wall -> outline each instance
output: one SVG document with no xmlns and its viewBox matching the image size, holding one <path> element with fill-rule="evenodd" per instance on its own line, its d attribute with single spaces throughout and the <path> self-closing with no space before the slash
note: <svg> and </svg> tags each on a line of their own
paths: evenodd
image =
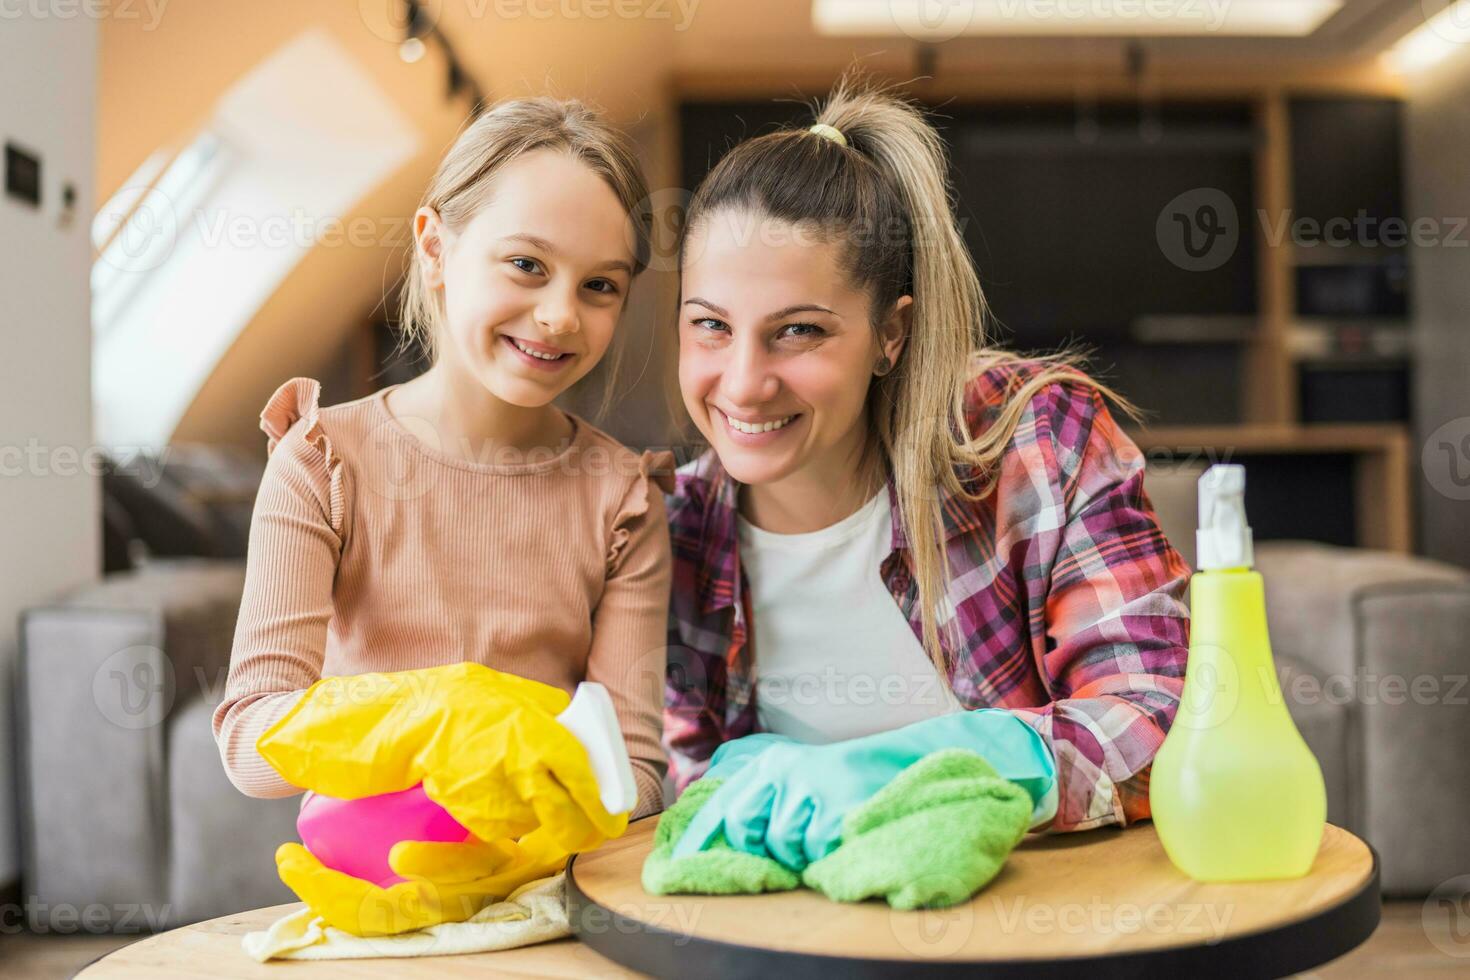
<svg viewBox="0 0 1470 980">
<path fill-rule="evenodd" d="M 91 251 L 87 233 L 94 208 L 94 131 L 98 21 L 76 14 L 63 18 L 52 8 L 47 16 L 7 16 L 0 33 L 0 137 L 39 153 L 42 159 L 42 206 L 37 210 L 11 198 L 0 198 L 0 273 L 0 329 L 5 357 L 0 358 L 0 556 L 0 706 L 0 887 L 18 876 L 14 793 L 13 680 L 18 612 L 97 576 L 100 565 L 100 487 L 83 455 L 91 443 L 89 275 Z M 75 217 L 67 225 L 59 222 L 62 183 L 76 187 Z"/>
<path fill-rule="evenodd" d="M 464 99 L 444 100 L 442 60 L 436 50 L 412 66 L 399 60 L 391 6 L 382 3 L 304 4 L 290 0 L 258 0 L 249 4 L 167 5 L 157 19 L 109 20 L 103 24 L 100 57 L 97 189 L 103 200 L 125 184 L 136 167 L 155 149 L 186 137 L 207 118 L 220 94 L 279 46 L 305 29 L 325 30 L 388 94 L 421 131 L 423 151 L 339 217 L 344 226 L 366 219 L 385 231 L 380 242 L 360 247 L 317 247 L 296 266 L 222 357 L 173 433 L 174 440 L 233 443 L 265 452 L 257 418 L 261 406 L 280 383 L 295 374 L 334 374 L 342 351 L 390 298 L 404 255 L 394 230 L 412 214 L 433 169 L 463 122 L 468 106 Z M 664 187 L 664 79 L 684 25 L 674 5 L 648 5 L 653 18 L 602 16 L 600 7 L 583 17 L 545 17 L 529 7 L 471 2 L 426 5 L 491 99 L 543 92 L 588 99 L 640 135 L 654 188 Z M 662 395 L 653 387 L 663 368 L 647 314 L 668 276 L 655 271 L 641 282 L 628 318 L 631 377 L 639 378 L 608 422 L 609 430 L 633 442 L 655 442 L 662 436 Z M 595 409 L 594 391 L 576 409 Z"/>
<path fill-rule="evenodd" d="M 1470 57 L 1470 45 L 1463 45 L 1445 60 L 1410 79 L 1405 127 L 1407 204 L 1411 221 L 1427 218 L 1443 231 L 1441 244 L 1416 248 L 1411 260 L 1412 287 L 1411 300 L 1416 344 L 1415 380 L 1416 478 L 1419 484 L 1420 548 L 1425 555 L 1470 568 L 1470 379 L 1470 233 L 1465 225 L 1470 213 Z"/>
</svg>

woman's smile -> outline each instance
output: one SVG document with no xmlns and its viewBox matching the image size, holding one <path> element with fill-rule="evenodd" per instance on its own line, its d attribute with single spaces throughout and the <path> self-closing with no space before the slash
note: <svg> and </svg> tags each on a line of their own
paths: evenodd
<svg viewBox="0 0 1470 980">
<path fill-rule="evenodd" d="M 802 413 L 782 415 L 733 415 L 716 406 L 710 405 L 716 415 L 723 423 L 724 432 L 741 445 L 764 445 L 773 441 L 782 434 L 790 430 L 792 423 L 802 417 Z"/>
</svg>

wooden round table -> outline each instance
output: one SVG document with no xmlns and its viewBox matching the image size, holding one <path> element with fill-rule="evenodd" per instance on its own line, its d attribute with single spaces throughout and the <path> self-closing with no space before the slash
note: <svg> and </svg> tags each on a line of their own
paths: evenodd
<svg viewBox="0 0 1470 980">
<path fill-rule="evenodd" d="M 650 895 L 640 887 L 640 870 L 651 845 L 656 818 L 635 821 L 625 836 L 573 861 L 568 873 L 569 918 L 580 941 L 619 964 L 659 977 L 752 978 L 942 976 L 1109 978 L 1166 975 L 1231 978 L 1288 976 L 1334 959 L 1365 941 L 1381 919 L 1377 852 L 1351 833 L 1329 824 L 1310 874 L 1293 880 L 1211 884 L 1195 882 L 1170 864 L 1151 822 L 1070 834 L 1030 835 L 1013 851 L 1001 873 L 967 903 L 944 910 L 896 912 L 880 901 L 837 904 L 810 890 L 747 896 Z"/>
</svg>

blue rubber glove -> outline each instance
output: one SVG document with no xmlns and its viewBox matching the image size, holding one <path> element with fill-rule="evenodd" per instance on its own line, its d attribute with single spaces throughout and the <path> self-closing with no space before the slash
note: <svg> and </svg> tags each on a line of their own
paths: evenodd
<svg viewBox="0 0 1470 980">
<path fill-rule="evenodd" d="M 952 713 L 894 730 L 829 744 L 811 745 L 765 734 L 734 740 L 717 750 L 705 775 L 725 780 L 700 810 L 674 848 L 674 859 L 703 850 L 721 830 L 733 848 L 768 857 L 797 872 L 838 847 L 842 820 L 848 811 L 864 802 L 907 767 L 938 748 L 968 747 L 985 758 L 1001 776 L 1025 788 L 1034 803 L 1032 829 L 1053 818 L 1057 805 L 1055 762 L 1042 737 L 1012 713 L 996 708 Z"/>
<path fill-rule="evenodd" d="M 789 736 L 773 733 L 761 732 L 728 741 L 718 746 L 711 758 L 709 767 L 701 778 L 728 779 L 772 745 L 781 744 L 801 745 Z"/>
</svg>

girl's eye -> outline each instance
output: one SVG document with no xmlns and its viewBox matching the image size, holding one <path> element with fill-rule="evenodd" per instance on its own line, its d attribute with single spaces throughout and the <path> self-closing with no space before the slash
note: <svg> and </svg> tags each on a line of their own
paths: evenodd
<svg viewBox="0 0 1470 980">
<path fill-rule="evenodd" d="M 540 269 L 539 263 L 534 260 L 523 257 L 515 257 L 510 260 L 519 270 L 532 274 L 537 273 Z"/>
<path fill-rule="evenodd" d="M 588 285 L 597 287 L 594 291 L 611 295 L 618 293 L 618 288 L 616 284 L 609 280 L 603 279 L 597 279 L 590 282 Z"/>
<path fill-rule="evenodd" d="M 810 323 L 793 323 L 785 326 L 782 331 L 789 331 L 787 335 L 799 339 L 811 339 L 821 337 L 825 333 L 818 325 Z"/>
<path fill-rule="evenodd" d="M 690 321 L 693 326 L 713 332 L 718 332 L 725 326 L 722 322 L 713 318 L 701 318 Z"/>
</svg>

